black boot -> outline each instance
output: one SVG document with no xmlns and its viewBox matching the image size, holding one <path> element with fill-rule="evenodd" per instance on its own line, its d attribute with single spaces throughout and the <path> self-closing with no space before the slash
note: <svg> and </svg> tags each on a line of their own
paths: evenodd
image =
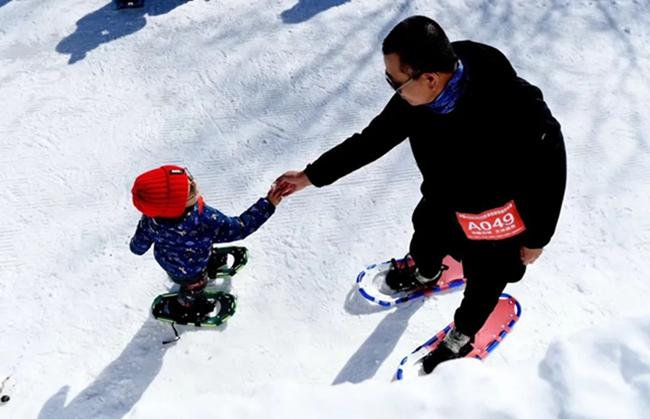
<svg viewBox="0 0 650 419">
<path fill-rule="evenodd" d="M 180 324 L 195 324 L 200 323 L 206 319 L 208 314 L 213 311 L 215 306 L 214 302 L 210 302 L 205 296 L 202 295 L 197 297 L 191 304 L 182 304 L 178 298 L 170 298 L 162 309 L 162 314 Z"/>
<path fill-rule="evenodd" d="M 459 332 L 455 329 L 452 329 L 445 337 L 441 343 L 432 351 L 424 357 L 422 359 L 422 363 L 423 371 L 427 374 L 431 373 L 439 364 L 446 361 L 463 357 L 470 353 L 473 349 L 470 337 Z"/>
<path fill-rule="evenodd" d="M 220 253 L 213 251 L 209 259 L 207 269 L 207 276 L 211 279 L 215 279 L 219 271 L 227 267 L 227 263 L 228 255 L 227 253 Z"/>
<path fill-rule="evenodd" d="M 431 278 L 427 278 L 420 274 L 412 257 L 408 253 L 402 260 L 391 259 L 391 266 L 385 280 L 386 284 L 394 291 L 402 292 L 406 291 L 410 291 L 421 288 L 431 288 L 435 286 L 444 271 L 449 268 L 445 265 L 441 265 L 440 270 Z"/>
<path fill-rule="evenodd" d="M 234 276 L 248 261 L 248 251 L 245 247 L 233 246 L 227 247 L 213 247 L 211 255 L 208 262 L 207 274 L 210 279 L 215 279 L 218 277 Z M 232 255 L 233 259 L 232 265 L 228 263 L 228 255 Z"/>
</svg>

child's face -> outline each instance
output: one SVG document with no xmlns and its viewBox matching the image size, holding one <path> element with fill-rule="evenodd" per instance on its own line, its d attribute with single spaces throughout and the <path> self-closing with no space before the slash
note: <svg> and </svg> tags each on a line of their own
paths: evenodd
<svg viewBox="0 0 650 419">
<path fill-rule="evenodd" d="M 186 203 L 186 207 L 190 207 L 196 204 L 197 201 L 200 196 L 200 194 L 197 183 L 194 179 L 190 178 L 188 184 L 188 198 Z"/>
</svg>

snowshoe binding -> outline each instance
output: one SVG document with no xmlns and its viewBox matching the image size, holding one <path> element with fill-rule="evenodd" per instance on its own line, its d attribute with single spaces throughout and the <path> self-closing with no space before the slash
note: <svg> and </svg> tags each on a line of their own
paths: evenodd
<svg viewBox="0 0 650 419">
<path fill-rule="evenodd" d="M 470 337 L 466 336 L 454 329 L 452 329 L 445 337 L 441 343 L 437 347 L 421 359 L 424 374 L 429 374 L 441 363 L 450 360 L 464 357 L 474 349 L 470 341 Z"/>
<path fill-rule="evenodd" d="M 386 277 L 386 284 L 392 291 L 399 292 L 409 292 L 417 290 L 421 288 L 434 288 L 444 271 L 450 268 L 446 265 L 442 264 L 440 269 L 433 278 L 424 278 L 419 272 L 412 257 L 408 254 L 402 259 L 391 259 L 391 265 Z"/>
</svg>

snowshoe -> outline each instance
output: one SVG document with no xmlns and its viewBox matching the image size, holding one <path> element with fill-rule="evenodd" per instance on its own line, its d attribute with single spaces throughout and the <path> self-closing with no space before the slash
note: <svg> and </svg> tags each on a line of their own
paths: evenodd
<svg viewBox="0 0 650 419">
<path fill-rule="evenodd" d="M 232 277 L 244 267 L 248 261 L 248 252 L 247 248 L 238 246 L 220 247 L 214 246 L 208 264 L 207 271 L 208 277 L 212 279 L 228 277 Z"/>
<path fill-rule="evenodd" d="M 395 375 L 395 380 L 403 380 L 404 378 L 427 374 L 426 368 L 429 372 L 442 361 L 463 357 L 482 360 L 486 358 L 512 330 L 521 315 L 521 306 L 515 298 L 503 292 L 497 305 L 483 326 L 475 336 L 473 343 L 469 343 L 461 348 L 458 354 L 449 355 L 446 351 L 452 352 L 448 349 L 437 349 L 446 336 L 454 327 L 453 322 L 423 344 L 418 347 L 407 356 L 402 359 Z"/>
<path fill-rule="evenodd" d="M 160 295 L 155 298 L 151 308 L 153 317 L 163 322 L 174 323 L 184 325 L 193 325 L 197 327 L 216 327 L 223 323 L 235 313 L 236 305 L 236 299 L 233 295 L 219 291 L 206 290 L 196 303 L 189 307 L 185 307 L 180 304 L 177 299 L 178 293 L 169 293 Z"/>
<path fill-rule="evenodd" d="M 410 263 L 408 255 L 407 258 L 389 261 L 378 264 L 370 265 L 357 276 L 356 282 L 359 293 L 370 302 L 388 308 L 414 300 L 427 297 L 464 286 L 466 281 L 463 275 L 462 264 L 449 256 L 445 257 L 442 262 L 446 269 L 441 270 L 439 278 L 424 285 L 415 278 L 413 279 L 419 283 L 414 287 L 404 288 L 400 291 L 396 291 L 387 284 L 387 278 L 391 271 L 399 269 L 408 272 Z M 397 288 L 396 282 L 407 283 L 400 279 L 390 283 Z M 412 269 L 416 270 L 413 264 Z"/>
</svg>

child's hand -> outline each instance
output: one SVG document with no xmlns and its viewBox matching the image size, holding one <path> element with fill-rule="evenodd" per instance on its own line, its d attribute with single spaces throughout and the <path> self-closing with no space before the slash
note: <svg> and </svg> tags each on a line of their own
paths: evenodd
<svg viewBox="0 0 650 419">
<path fill-rule="evenodd" d="M 285 192 L 286 186 L 282 188 L 280 188 L 275 182 L 273 185 L 272 183 L 270 190 L 268 191 L 267 198 L 273 205 L 277 207 L 282 200 L 283 195 Z"/>
<path fill-rule="evenodd" d="M 276 184 L 282 187 L 284 191 L 284 196 L 287 196 L 299 191 L 312 184 L 304 172 L 305 171 L 289 171 L 286 172 L 276 180 Z"/>
</svg>

